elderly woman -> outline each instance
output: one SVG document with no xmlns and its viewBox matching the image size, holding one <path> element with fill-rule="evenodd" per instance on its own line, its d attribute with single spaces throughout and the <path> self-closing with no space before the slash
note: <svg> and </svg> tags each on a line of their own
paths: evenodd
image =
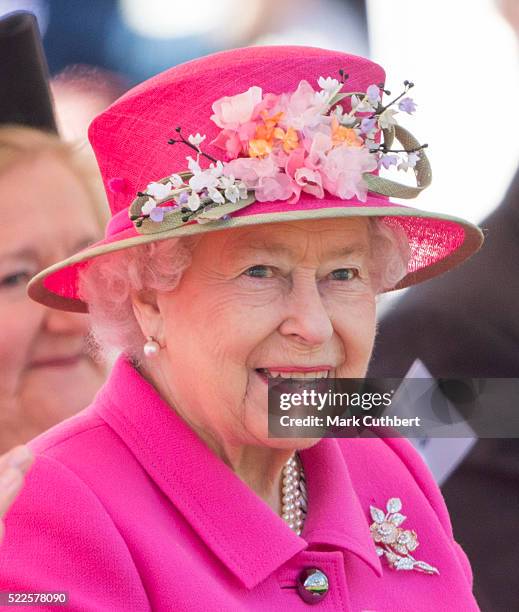
<svg viewBox="0 0 519 612">
<path fill-rule="evenodd" d="M 105 365 L 93 359 L 88 347 L 89 318 L 79 314 L 54 310 L 36 303 L 26 296 L 26 286 L 32 276 L 58 259 L 65 257 L 99 238 L 103 214 L 100 209 L 97 172 L 83 152 L 63 142 L 56 136 L 33 128 L 18 126 L 1 126 L 0 131 L 0 208 L 3 222 L 0 228 L 0 316 L 4 324 L 0 340 L 0 453 L 27 441 L 88 405 L 105 378 Z"/>
<path fill-rule="evenodd" d="M 255 47 L 224 52 L 177 66 L 131 90 L 91 123 L 90 136 L 109 196 L 112 214 L 104 240 L 45 270 L 29 283 L 32 298 L 65 311 L 90 311 L 99 339 L 123 350 L 107 382 L 90 407 L 29 443 L 36 457 L 22 493 L 6 516 L 7 535 L 0 553 L 0 584 L 5 592 L 55 592 L 45 602 L 66 600 L 72 610 L 303 610 L 312 603 L 324 610 L 387 611 L 476 610 L 469 562 L 455 541 L 442 496 L 416 451 L 403 439 L 270 438 L 266 411 L 269 377 L 363 377 L 375 342 L 376 293 L 420 282 L 459 263 L 480 247 L 482 234 L 468 222 L 394 204 L 387 196 L 413 197 L 430 182 L 430 169 L 422 146 L 393 119 L 397 110 L 412 113 L 415 104 L 407 94 L 383 103 L 384 70 L 369 60 L 332 51 L 302 47 Z M 379 165 L 396 165 L 415 170 L 417 187 L 379 177 Z"/>
</svg>

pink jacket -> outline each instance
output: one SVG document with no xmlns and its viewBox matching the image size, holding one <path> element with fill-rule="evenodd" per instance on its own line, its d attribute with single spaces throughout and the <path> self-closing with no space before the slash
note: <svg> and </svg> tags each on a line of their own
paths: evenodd
<svg viewBox="0 0 519 612">
<path fill-rule="evenodd" d="M 0 591 L 68 592 L 68 610 L 100 611 L 284 611 L 309 609 L 296 587 L 302 570 L 314 567 L 327 576 L 329 588 L 315 609 L 390 612 L 467 612 L 479 610 L 471 592 L 472 576 L 467 558 L 453 538 L 450 522 L 441 494 L 422 461 L 407 441 L 400 439 L 324 439 L 301 454 L 307 479 L 309 511 L 301 538 L 291 531 L 282 519 L 250 489 L 190 429 L 126 360 L 119 358 L 109 380 L 89 407 L 28 443 L 37 456 L 22 492 L 6 516 L 6 537 L 0 548 Z M 439 568 L 440 576 L 389 568 L 386 559 L 378 557 L 370 531 L 370 504 L 383 509 L 389 498 L 400 497 L 406 519 L 402 527 L 417 531 L 420 546 L 412 555 Z M 41 606 L 21 609 L 56 610 L 60 608 Z"/>
</svg>

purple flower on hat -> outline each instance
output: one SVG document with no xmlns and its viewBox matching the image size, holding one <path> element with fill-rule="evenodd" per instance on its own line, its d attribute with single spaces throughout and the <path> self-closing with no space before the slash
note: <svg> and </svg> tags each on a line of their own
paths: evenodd
<svg viewBox="0 0 519 612">
<path fill-rule="evenodd" d="M 160 207 L 156 207 L 151 210 L 150 214 L 150 218 L 155 222 L 162 222 L 164 217 L 164 209 Z"/>
<path fill-rule="evenodd" d="M 382 155 L 382 156 L 379 162 L 379 167 L 382 166 L 386 169 L 389 169 L 391 165 L 395 165 L 399 162 L 399 157 L 396 155 Z"/>
<path fill-rule="evenodd" d="M 366 92 L 369 103 L 375 106 L 381 101 L 380 92 L 379 87 L 375 84 L 373 84 L 368 87 Z"/>
<path fill-rule="evenodd" d="M 150 213 L 150 217 L 152 221 L 157 222 L 162 222 L 165 214 L 170 212 L 178 208 L 178 206 L 163 206 L 161 207 L 155 207 Z"/>
<path fill-rule="evenodd" d="M 156 203 L 154 199 L 153 198 L 149 198 L 142 206 L 141 208 L 141 212 L 145 215 L 150 215 L 150 214 L 156 207 Z"/>
<path fill-rule="evenodd" d="M 407 97 L 402 99 L 399 103 L 399 110 L 400 110 L 409 114 L 411 114 L 416 110 L 416 106 L 417 106 L 413 99 L 409 97 Z"/>
<path fill-rule="evenodd" d="M 377 120 L 374 116 L 373 118 L 366 118 L 362 119 L 360 128 L 362 133 L 367 134 L 369 134 L 376 126 Z"/>
<path fill-rule="evenodd" d="M 406 171 L 410 168 L 414 168 L 417 162 L 420 158 L 418 152 L 409 152 L 407 155 L 407 160 L 402 160 L 398 166 L 398 170 Z"/>
</svg>

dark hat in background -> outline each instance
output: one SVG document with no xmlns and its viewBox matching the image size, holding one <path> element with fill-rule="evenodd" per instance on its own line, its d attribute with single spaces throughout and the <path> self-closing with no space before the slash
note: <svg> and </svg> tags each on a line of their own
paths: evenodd
<svg viewBox="0 0 519 612">
<path fill-rule="evenodd" d="M 31 12 L 17 11 L 0 18 L 0 124 L 19 124 L 57 133 L 57 129 L 48 82 L 48 69 L 36 18 Z"/>
</svg>

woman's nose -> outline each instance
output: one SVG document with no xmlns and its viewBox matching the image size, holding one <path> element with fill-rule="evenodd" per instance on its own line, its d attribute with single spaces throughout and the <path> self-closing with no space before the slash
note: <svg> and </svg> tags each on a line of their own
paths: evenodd
<svg viewBox="0 0 519 612">
<path fill-rule="evenodd" d="M 87 334 L 89 330 L 89 319 L 88 315 L 77 313 L 62 311 L 45 307 L 44 320 L 44 324 L 48 332 L 59 334 Z"/>
<path fill-rule="evenodd" d="M 318 346 L 329 340 L 333 333 L 333 326 L 318 289 L 315 278 L 305 277 L 294 281 L 290 294 L 286 299 L 287 309 L 285 317 L 279 329 L 282 334 L 296 336 L 298 340 L 310 346 Z"/>
</svg>

